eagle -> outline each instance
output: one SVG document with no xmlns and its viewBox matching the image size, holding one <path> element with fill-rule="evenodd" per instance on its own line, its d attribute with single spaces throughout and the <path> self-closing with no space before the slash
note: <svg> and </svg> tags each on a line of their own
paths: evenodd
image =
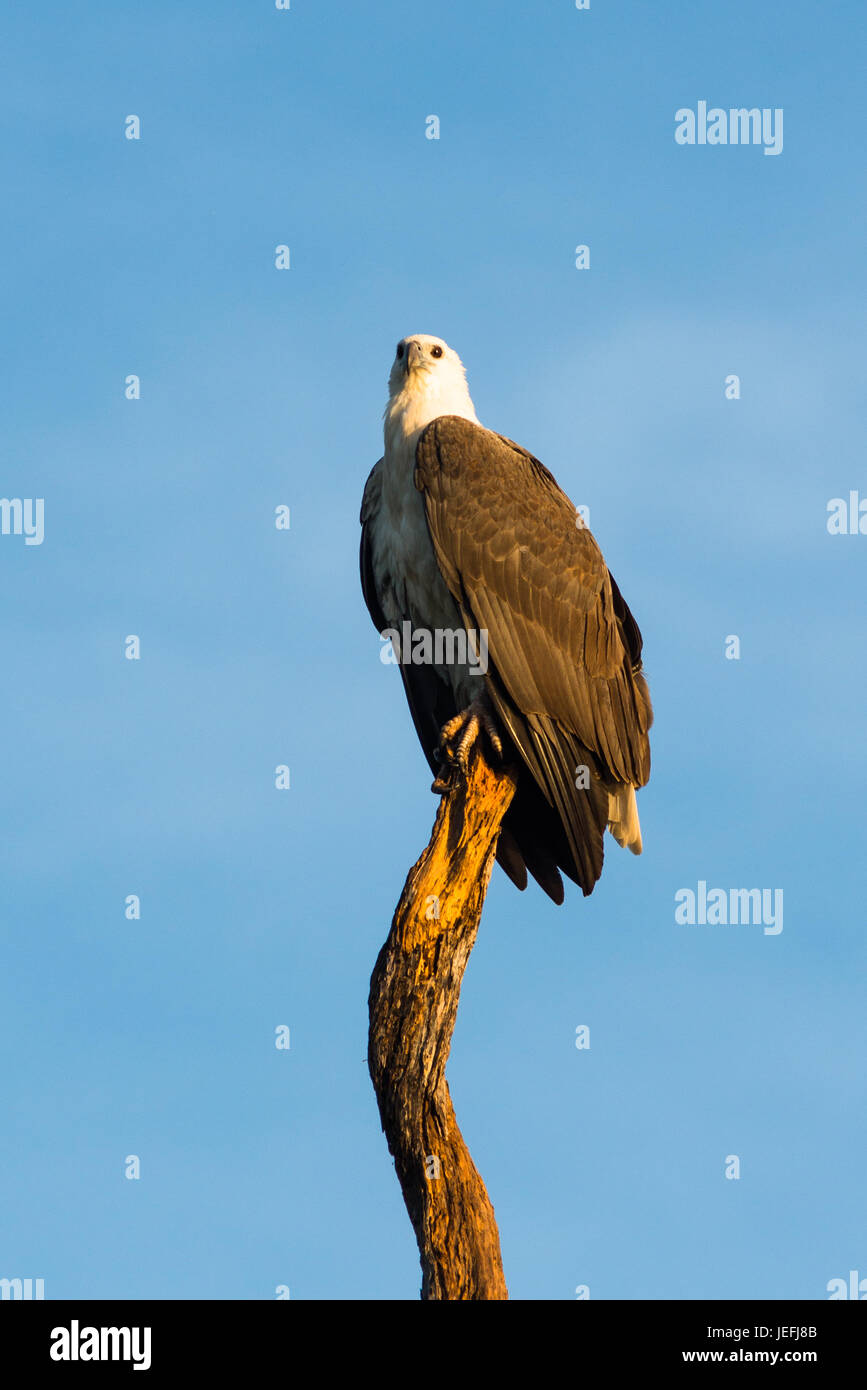
<svg viewBox="0 0 867 1390">
<path fill-rule="evenodd" d="M 397 343 L 384 418 L 384 452 L 366 480 L 361 511 L 360 571 L 364 599 L 377 632 L 391 640 L 417 735 L 435 778 L 433 790 L 443 792 L 463 770 L 476 740 L 487 740 L 488 755 L 518 768 L 517 791 L 501 825 L 496 858 L 516 887 L 526 889 L 529 873 L 556 904 L 564 902 L 563 873 L 589 895 L 601 875 L 606 827 L 618 844 L 638 855 L 643 847 L 634 791 L 649 779 L 652 708 L 642 664 L 642 635 L 582 516 L 540 461 L 512 440 L 483 427 L 475 412 L 461 358 L 441 338 L 415 333 Z"/>
</svg>

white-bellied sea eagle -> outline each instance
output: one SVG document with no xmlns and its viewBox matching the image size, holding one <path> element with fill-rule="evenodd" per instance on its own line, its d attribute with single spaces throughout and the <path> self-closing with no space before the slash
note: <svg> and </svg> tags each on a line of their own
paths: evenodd
<svg viewBox="0 0 867 1390">
<path fill-rule="evenodd" d="M 440 791 L 444 761 L 465 769 L 471 743 L 484 732 L 493 754 L 519 765 L 519 783 L 499 836 L 496 858 L 518 888 L 526 887 L 528 870 L 556 903 L 564 901 L 561 870 L 589 895 L 602 872 L 605 827 L 620 845 L 640 854 L 642 845 L 634 790 L 649 780 L 652 710 L 641 659 L 642 637 L 589 529 L 547 469 L 523 447 L 483 427 L 477 418 L 459 356 L 438 337 L 412 334 L 398 342 L 384 418 L 385 451 L 368 477 L 362 502 L 361 578 L 364 597 L 377 631 L 391 636 L 415 727 Z"/>
</svg>

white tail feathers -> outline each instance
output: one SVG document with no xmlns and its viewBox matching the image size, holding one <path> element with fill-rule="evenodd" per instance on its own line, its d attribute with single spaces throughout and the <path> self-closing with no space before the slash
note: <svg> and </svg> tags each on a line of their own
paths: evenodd
<svg viewBox="0 0 867 1390">
<path fill-rule="evenodd" d="M 618 786 L 613 792 L 609 787 L 608 828 L 618 844 L 637 855 L 642 853 L 642 840 L 634 786 L 630 784 Z"/>
</svg>

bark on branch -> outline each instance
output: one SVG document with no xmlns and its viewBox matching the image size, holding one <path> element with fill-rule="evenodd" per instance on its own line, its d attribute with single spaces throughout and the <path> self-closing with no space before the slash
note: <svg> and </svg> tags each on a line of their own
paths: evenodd
<svg viewBox="0 0 867 1390">
<path fill-rule="evenodd" d="M 502 820 L 517 786 L 512 771 L 491 770 L 476 744 L 466 779 L 460 778 L 442 798 L 430 842 L 410 873 L 371 979 L 368 1061 L 382 1122 L 419 1248 L 423 1274 L 422 1299 L 495 1300 L 508 1298 L 493 1207 L 457 1125 L 445 1074 L 464 970 L 475 941 Z"/>
</svg>

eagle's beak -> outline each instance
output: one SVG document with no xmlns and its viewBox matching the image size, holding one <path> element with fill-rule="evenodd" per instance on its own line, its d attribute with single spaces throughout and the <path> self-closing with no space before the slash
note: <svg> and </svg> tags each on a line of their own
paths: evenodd
<svg viewBox="0 0 867 1390">
<path fill-rule="evenodd" d="M 422 345 L 416 342 L 412 342 L 407 345 L 406 358 L 406 365 L 407 375 L 413 368 L 424 360 L 424 353 Z"/>
</svg>

